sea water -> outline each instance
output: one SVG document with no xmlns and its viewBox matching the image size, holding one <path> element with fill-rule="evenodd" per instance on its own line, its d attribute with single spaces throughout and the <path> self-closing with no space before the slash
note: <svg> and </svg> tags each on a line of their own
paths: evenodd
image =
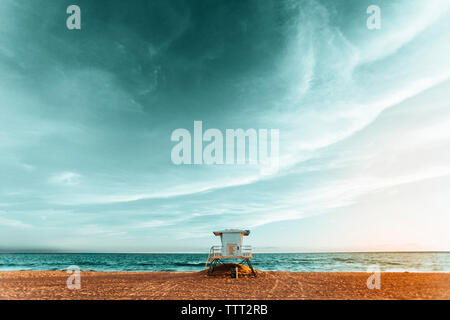
<svg viewBox="0 0 450 320">
<path fill-rule="evenodd" d="M 375 253 L 259 253 L 254 255 L 251 261 L 255 269 L 271 271 L 338 272 L 365 272 L 369 269 L 378 268 L 382 271 L 403 272 L 450 272 L 450 252 L 408 252 L 384 253 L 379 252 Z M 83 253 L 53 254 L 33 253 L 9 253 L 0 255 L 0 271 L 19 270 L 66 270 L 68 266 L 77 265 L 81 270 L 104 271 L 199 271 L 205 268 L 206 254 L 192 254 L 182 253 L 160 254 Z"/>
</svg>

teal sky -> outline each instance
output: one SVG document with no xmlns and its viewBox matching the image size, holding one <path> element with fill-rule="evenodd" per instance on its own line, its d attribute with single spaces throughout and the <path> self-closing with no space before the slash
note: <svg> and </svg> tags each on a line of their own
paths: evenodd
<svg viewBox="0 0 450 320">
<path fill-rule="evenodd" d="M 213 229 L 240 227 L 253 231 L 246 241 L 260 251 L 323 251 L 450 250 L 450 4 L 449 0 L 297 1 L 217 1 L 87 1 L 1 0 L 0 5 L 0 251 L 154 252 L 183 251 L 205 252 L 218 241 L 212 234 Z M 202 120 L 204 128 L 280 129 L 280 167 L 277 173 L 263 176 L 257 167 L 248 165 L 173 165 L 170 156 L 174 144 L 169 137 L 177 127 L 192 130 L 194 120 Z M 81 30 L 66 29 L 66 8 L 73 3 L 81 7 Z M 366 8 L 373 3 L 381 7 L 381 30 L 368 30 Z"/>
</svg>

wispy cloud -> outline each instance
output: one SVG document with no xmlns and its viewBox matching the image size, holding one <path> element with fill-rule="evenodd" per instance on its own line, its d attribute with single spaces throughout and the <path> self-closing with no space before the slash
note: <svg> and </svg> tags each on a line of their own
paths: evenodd
<svg viewBox="0 0 450 320">
<path fill-rule="evenodd" d="M 32 225 L 31 225 L 15 219 L 11 219 L 0 216 L 0 226 L 12 228 L 19 228 L 23 229 L 23 228 L 27 229 L 28 228 L 32 228 Z"/>
<path fill-rule="evenodd" d="M 78 185 L 79 184 L 81 179 L 81 175 L 78 174 L 73 172 L 64 172 L 59 174 L 58 174 L 50 178 L 50 182 L 56 184 L 58 184 L 70 186 Z"/>
</svg>

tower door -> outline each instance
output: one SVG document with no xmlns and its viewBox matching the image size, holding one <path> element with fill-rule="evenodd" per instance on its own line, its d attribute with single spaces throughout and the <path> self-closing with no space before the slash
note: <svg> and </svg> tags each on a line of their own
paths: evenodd
<svg viewBox="0 0 450 320">
<path fill-rule="evenodd" d="M 227 256 L 236 256 L 238 253 L 238 245 L 236 244 L 227 244 Z"/>
</svg>

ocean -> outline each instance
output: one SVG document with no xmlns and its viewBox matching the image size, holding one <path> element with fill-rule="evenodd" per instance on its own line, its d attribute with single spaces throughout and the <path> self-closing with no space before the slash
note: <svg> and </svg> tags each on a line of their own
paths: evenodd
<svg viewBox="0 0 450 320">
<path fill-rule="evenodd" d="M 376 253 L 264 253 L 254 254 L 252 261 L 253 266 L 257 269 L 267 271 L 294 271 L 317 272 L 374 272 L 377 268 L 381 271 L 400 272 L 450 272 L 450 252 L 408 252 L 384 253 L 378 252 Z M 76 265 L 83 271 L 199 271 L 204 269 L 207 254 L 187 254 L 183 253 L 171 254 L 134 254 L 102 253 L 69 253 L 65 254 L 19 253 L 0 254 L 0 271 L 27 270 L 65 270 L 70 266 Z"/>
</svg>

